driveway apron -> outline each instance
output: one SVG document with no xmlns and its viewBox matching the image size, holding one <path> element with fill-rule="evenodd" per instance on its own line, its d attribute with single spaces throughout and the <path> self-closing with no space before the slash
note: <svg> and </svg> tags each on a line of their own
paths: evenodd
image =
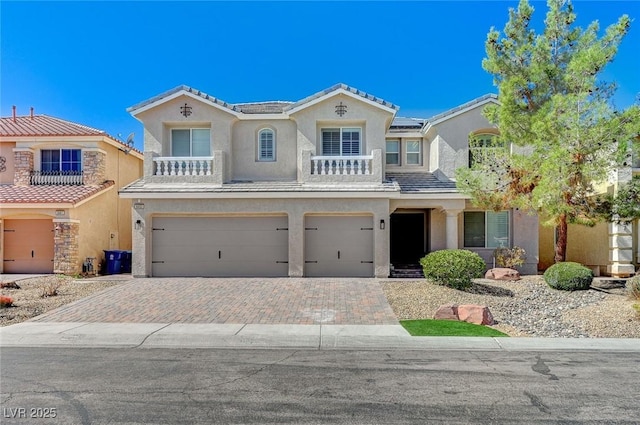
<svg viewBox="0 0 640 425">
<path fill-rule="evenodd" d="M 130 281 L 36 317 L 31 321 L 48 322 L 138 323 L 218 323 L 259 324 L 326 324 L 349 325 L 397 325 L 398 321 L 386 299 L 378 279 L 340 278 L 137 278 Z"/>
</svg>

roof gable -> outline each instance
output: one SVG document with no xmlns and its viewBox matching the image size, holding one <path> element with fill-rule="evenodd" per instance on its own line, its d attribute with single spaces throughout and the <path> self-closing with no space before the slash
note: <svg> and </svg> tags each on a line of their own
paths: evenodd
<svg viewBox="0 0 640 425">
<path fill-rule="evenodd" d="M 135 116 L 145 111 L 183 95 L 210 105 L 216 108 L 237 116 L 239 112 L 235 105 L 231 104 L 209 95 L 201 91 L 185 85 L 181 85 L 130 107 L 125 110 Z"/>
<path fill-rule="evenodd" d="M 427 119 L 425 124 L 425 128 L 431 125 L 435 125 L 439 123 L 455 117 L 468 111 L 487 104 L 490 103 L 499 104 L 497 95 L 493 94 L 486 94 L 456 107 L 443 112 Z"/>
<path fill-rule="evenodd" d="M 380 98 L 371 95 L 342 83 L 339 83 L 329 88 L 314 94 L 295 103 L 285 108 L 285 111 L 291 114 L 314 105 L 337 95 L 342 94 L 360 101 L 364 102 L 393 114 L 394 114 L 398 111 L 399 107 Z"/>
</svg>

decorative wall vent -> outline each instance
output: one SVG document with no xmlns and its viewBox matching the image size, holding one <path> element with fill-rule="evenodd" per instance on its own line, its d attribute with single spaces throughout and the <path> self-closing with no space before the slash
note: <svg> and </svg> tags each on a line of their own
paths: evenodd
<svg viewBox="0 0 640 425">
<path fill-rule="evenodd" d="M 347 106 L 340 102 L 337 106 L 336 104 L 335 110 L 336 114 L 340 116 L 341 117 L 347 113 Z"/>
<path fill-rule="evenodd" d="M 4 156 L 0 156 L 0 173 L 5 172 L 6 170 L 6 159 Z"/>
<path fill-rule="evenodd" d="M 185 106 L 180 107 L 181 114 L 185 117 L 187 117 L 191 115 L 191 113 L 192 107 L 188 106 L 186 102 L 184 105 Z"/>
</svg>

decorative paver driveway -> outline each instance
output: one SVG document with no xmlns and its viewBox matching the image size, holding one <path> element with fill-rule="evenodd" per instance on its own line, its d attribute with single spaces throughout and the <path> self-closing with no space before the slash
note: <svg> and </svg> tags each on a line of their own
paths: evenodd
<svg viewBox="0 0 640 425">
<path fill-rule="evenodd" d="M 366 325 L 399 324 L 377 280 L 373 279 L 339 278 L 324 278 L 138 278 L 44 314 L 31 320 L 43 322 L 117 322 L 146 323 L 232 323 L 255 324 L 361 324 Z"/>
</svg>

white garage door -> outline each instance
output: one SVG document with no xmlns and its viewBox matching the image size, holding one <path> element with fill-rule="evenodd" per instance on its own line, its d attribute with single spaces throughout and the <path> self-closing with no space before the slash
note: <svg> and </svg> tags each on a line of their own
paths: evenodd
<svg viewBox="0 0 640 425">
<path fill-rule="evenodd" d="M 288 232 L 286 215 L 276 217 L 158 217 L 153 219 L 152 256 L 152 276 L 197 276 L 222 277 L 245 276 L 288 276 Z"/>
<path fill-rule="evenodd" d="M 370 277 L 374 276 L 373 251 L 373 216 L 307 216 L 305 220 L 305 275 L 312 277 Z"/>
</svg>

